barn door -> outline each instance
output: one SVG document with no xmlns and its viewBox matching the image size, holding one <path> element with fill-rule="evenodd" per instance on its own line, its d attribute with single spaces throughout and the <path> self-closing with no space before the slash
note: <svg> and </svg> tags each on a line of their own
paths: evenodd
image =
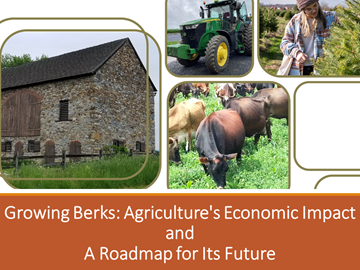
<svg viewBox="0 0 360 270">
<path fill-rule="evenodd" d="M 70 150 L 69 155 L 81 155 L 81 143 L 78 141 L 73 141 L 71 142 L 70 143 Z M 80 161 L 80 157 L 73 157 L 75 158 L 71 158 L 71 161 L 78 162 L 76 161 Z"/>
<path fill-rule="evenodd" d="M 47 141 L 45 144 L 45 163 L 47 164 L 56 162 L 55 161 L 55 143 L 52 141 Z"/>
<path fill-rule="evenodd" d="M 21 91 L 16 93 L 12 96 L 7 99 L 2 106 L 2 114 L 1 118 L 2 124 L 2 136 L 7 136 L 11 137 L 18 136 L 40 136 L 40 121 L 41 99 L 40 97 L 29 91 L 21 92 Z"/>
<path fill-rule="evenodd" d="M 22 120 L 24 120 L 24 124 L 22 122 L 20 128 L 22 136 L 39 136 L 40 134 L 40 115 L 41 101 L 35 96 L 29 93 L 22 93 L 20 97 L 21 97 L 20 105 L 21 103 Z"/>
<path fill-rule="evenodd" d="M 15 120 L 16 112 L 15 114 L 16 106 L 16 96 L 13 96 L 7 100 L 3 105 L 2 103 L 1 118 L 1 135 L 4 137 L 8 136 L 11 137 L 15 136 Z"/>
<path fill-rule="evenodd" d="M 24 153 L 23 149 L 24 143 L 23 143 L 19 141 L 15 144 L 15 148 L 14 157 L 18 151 L 19 155 L 19 157 L 22 157 Z"/>
</svg>

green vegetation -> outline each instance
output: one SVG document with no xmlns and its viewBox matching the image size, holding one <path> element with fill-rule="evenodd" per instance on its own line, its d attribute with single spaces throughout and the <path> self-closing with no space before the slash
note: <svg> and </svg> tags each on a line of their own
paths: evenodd
<svg viewBox="0 0 360 270">
<path fill-rule="evenodd" d="M 180 29 L 167 29 L 167 34 L 178 33 L 180 33 Z"/>
<path fill-rule="evenodd" d="M 278 25 L 278 29 L 274 32 L 266 32 L 263 37 L 259 39 L 260 57 L 260 63 L 264 69 L 266 71 L 272 75 L 276 75 L 281 63 L 283 57 L 283 53 L 280 49 L 280 44 L 283 37 L 286 25 L 289 21 L 280 17 L 276 18 Z"/>
<path fill-rule="evenodd" d="M 318 74 L 325 76 L 333 76 L 360 75 L 360 0 L 346 0 L 347 8 L 339 6 L 336 11 L 339 16 L 339 20 L 340 24 L 334 25 L 331 31 L 331 37 L 325 40 L 324 47 L 324 57 L 319 59 L 315 64 L 315 69 Z"/>
<path fill-rule="evenodd" d="M 258 146 L 254 146 L 254 138 L 246 138 L 243 150 L 242 159 L 239 164 L 235 160 L 229 161 L 229 170 L 226 175 L 227 189 L 284 189 L 288 188 L 289 179 L 288 166 L 289 130 L 285 119 L 272 119 L 272 142 L 268 142 L 266 137 L 262 136 L 259 141 Z M 193 138 L 191 148 L 192 150 L 188 153 L 185 152 L 185 142 L 180 145 L 180 154 L 182 162 L 179 166 L 169 162 L 169 188 L 176 189 L 216 189 L 216 185 L 210 176 L 205 175 L 204 170 L 198 159 L 198 154 L 195 147 L 195 140 Z M 224 109 L 222 105 L 218 103 L 214 93 L 214 88 L 216 84 L 210 84 L 210 95 L 206 98 L 202 96 L 198 98 L 205 102 L 206 106 L 205 115 L 209 116 L 212 112 Z M 177 95 L 177 104 L 185 99 L 181 95 Z"/>
<path fill-rule="evenodd" d="M 278 28 L 278 22 L 276 18 L 278 16 L 275 10 L 270 9 L 262 7 L 260 7 L 260 37 L 262 37 L 267 33 L 272 32 L 276 32 Z"/>
<path fill-rule="evenodd" d="M 104 158 L 100 160 L 89 161 L 84 163 L 68 163 L 65 170 L 62 170 L 61 167 L 44 167 L 29 165 L 21 166 L 17 173 L 14 173 L 14 169 L 3 171 L 11 178 L 40 178 L 44 179 L 55 178 L 72 178 L 75 180 L 9 180 L 8 182 L 17 188 L 26 189 L 97 189 L 120 188 L 143 188 L 147 186 L 154 180 L 158 173 L 159 169 L 159 156 L 150 155 L 145 168 L 139 174 L 128 180 L 76 180 L 87 178 L 122 178 L 130 176 L 138 172 L 145 161 L 146 155 L 130 157 L 126 155 L 117 155 L 111 158 Z"/>
<path fill-rule="evenodd" d="M 284 18 L 286 20 L 290 20 L 293 16 L 294 14 L 289 10 L 285 13 Z"/>
<path fill-rule="evenodd" d="M 1 55 L 1 69 L 12 67 L 28 63 L 36 61 L 41 60 L 48 58 L 47 56 L 43 54 L 41 57 L 37 57 L 34 59 L 31 58 L 30 54 L 24 54 L 21 56 L 14 56 L 7 53 Z"/>
<path fill-rule="evenodd" d="M 174 45 L 179 43 L 179 41 L 169 41 L 168 40 L 167 45 Z"/>
</svg>

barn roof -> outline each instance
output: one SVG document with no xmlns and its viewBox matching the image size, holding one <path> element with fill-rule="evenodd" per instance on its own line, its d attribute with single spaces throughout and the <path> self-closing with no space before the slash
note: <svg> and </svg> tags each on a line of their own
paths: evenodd
<svg viewBox="0 0 360 270">
<path fill-rule="evenodd" d="M 3 69 L 1 71 L 1 89 L 4 90 L 47 82 L 51 81 L 67 79 L 87 75 L 95 74 L 97 70 L 103 66 L 117 50 L 121 48 L 124 43 L 128 40 L 131 45 L 138 58 L 139 58 L 129 38 L 126 38 L 114 41 L 95 46 L 72 52 L 49 58 L 42 60 L 29 63 L 14 67 Z M 156 89 L 150 78 L 150 82 L 156 92 Z M 145 71 L 145 68 L 139 60 Z"/>
</svg>

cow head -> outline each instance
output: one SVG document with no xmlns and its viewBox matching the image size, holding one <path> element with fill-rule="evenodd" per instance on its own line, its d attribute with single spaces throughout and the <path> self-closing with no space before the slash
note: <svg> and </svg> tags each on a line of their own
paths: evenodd
<svg viewBox="0 0 360 270">
<path fill-rule="evenodd" d="M 191 90 L 192 96 L 197 99 L 198 99 L 198 98 L 200 94 L 200 90 L 197 88 L 195 88 Z"/>
<path fill-rule="evenodd" d="M 236 90 L 239 95 L 243 97 L 247 96 L 246 95 L 246 91 L 245 84 L 241 83 L 243 84 L 237 84 L 236 86 Z"/>
<path fill-rule="evenodd" d="M 172 163 L 173 162 L 178 165 L 181 161 L 179 151 L 178 140 L 179 139 L 170 137 L 169 140 L 169 159 Z"/>
<path fill-rule="evenodd" d="M 251 95 L 254 94 L 255 86 L 256 88 L 256 83 L 241 83 L 236 85 L 236 90 L 239 95 L 245 97 L 247 93 Z"/>
<path fill-rule="evenodd" d="M 210 91 L 210 90 L 209 86 L 207 86 L 205 85 L 206 88 L 203 92 L 204 96 L 207 97 L 209 95 Z"/>
<path fill-rule="evenodd" d="M 210 174 L 212 178 L 216 183 L 218 189 L 223 189 L 226 185 L 226 172 L 228 171 L 229 167 L 227 163 L 227 160 L 231 160 L 237 156 L 237 152 L 232 154 L 222 155 L 217 155 L 212 159 L 210 159 L 206 157 L 200 157 L 199 160 L 204 166 L 207 166 L 208 171 Z"/>
</svg>

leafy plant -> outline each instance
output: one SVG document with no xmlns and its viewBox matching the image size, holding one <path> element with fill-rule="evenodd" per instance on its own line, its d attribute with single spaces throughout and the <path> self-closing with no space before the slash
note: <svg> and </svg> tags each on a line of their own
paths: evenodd
<svg viewBox="0 0 360 270">
<path fill-rule="evenodd" d="M 106 154 L 125 154 L 129 153 L 129 152 L 125 146 L 123 146 L 107 145 L 103 147 L 103 153 Z"/>
<path fill-rule="evenodd" d="M 274 10 L 268 8 L 262 7 L 260 7 L 260 18 L 259 16 L 260 22 L 260 37 L 262 37 L 265 33 L 266 32 L 276 32 L 278 28 L 278 22 L 276 18 L 277 15 L 276 14 Z"/>
<path fill-rule="evenodd" d="M 335 24 L 331 30 L 331 36 L 326 39 L 323 47 L 324 51 L 324 57 L 317 60 L 314 65 L 317 73 L 324 76 L 330 75 L 331 76 L 360 75 L 360 0 L 346 0 L 347 8 L 339 6 L 336 11 L 339 17 L 339 24 Z"/>
</svg>

